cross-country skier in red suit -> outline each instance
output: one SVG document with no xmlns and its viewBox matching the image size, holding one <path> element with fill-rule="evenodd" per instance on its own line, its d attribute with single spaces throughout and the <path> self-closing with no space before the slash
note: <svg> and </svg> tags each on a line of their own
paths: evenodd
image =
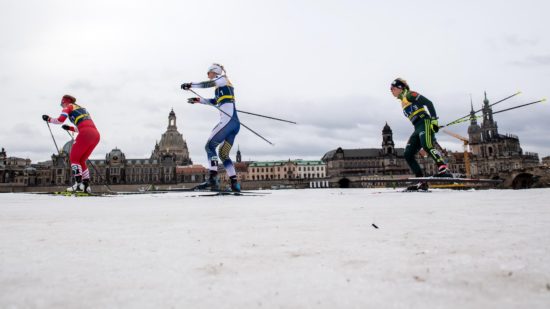
<svg viewBox="0 0 550 309">
<path fill-rule="evenodd" d="M 76 184 L 66 190 L 73 191 L 91 192 L 90 183 L 90 174 L 86 162 L 94 149 L 100 141 L 100 135 L 86 109 L 76 104 L 76 98 L 69 95 L 63 95 L 61 102 L 62 112 L 58 118 L 52 118 L 47 115 L 42 116 L 43 120 L 55 124 L 63 124 L 67 117 L 74 126 L 64 125 L 61 127 L 66 130 L 78 133 L 69 156 L 73 176 Z"/>
</svg>

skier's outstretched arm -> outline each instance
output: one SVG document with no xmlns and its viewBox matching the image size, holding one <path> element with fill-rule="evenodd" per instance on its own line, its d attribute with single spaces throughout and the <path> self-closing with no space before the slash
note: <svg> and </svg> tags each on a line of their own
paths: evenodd
<svg viewBox="0 0 550 309">
<path fill-rule="evenodd" d="M 43 120 L 44 120 L 50 123 L 59 125 L 64 123 L 67 118 L 70 111 L 69 108 L 64 108 L 58 118 L 52 118 L 47 115 L 44 115 L 42 116 Z"/>
<path fill-rule="evenodd" d="M 228 84 L 227 79 L 223 76 L 219 76 L 218 78 L 211 80 L 210 80 L 197 83 L 190 82 L 192 83 L 183 83 L 180 87 L 184 90 L 188 90 L 192 88 L 201 88 L 222 87 Z"/>
<path fill-rule="evenodd" d="M 201 88 L 222 87 L 228 84 L 227 80 L 224 75 L 217 78 L 209 81 L 205 81 L 197 83 L 186 83 L 182 84 L 181 89 L 188 90 L 192 88 Z M 211 98 L 207 99 L 202 97 L 200 98 L 191 98 L 187 101 L 192 104 L 197 103 L 208 105 L 216 105 L 216 98 Z"/>
<path fill-rule="evenodd" d="M 63 113 L 57 118 L 50 118 L 49 121 L 50 123 L 59 125 L 64 123 L 64 122 L 67 118 L 68 115 L 64 113 Z"/>
<path fill-rule="evenodd" d="M 221 87 L 227 85 L 227 80 L 224 76 L 220 76 L 212 80 L 205 81 L 198 83 L 191 83 L 191 87 L 189 88 L 202 88 Z"/>
<path fill-rule="evenodd" d="M 188 99 L 188 103 L 193 104 L 198 103 L 208 105 L 216 105 L 216 100 L 212 98 L 208 99 L 200 97 L 193 97 L 195 98 L 190 98 Z"/>
<path fill-rule="evenodd" d="M 68 125 L 62 125 L 62 129 L 64 129 L 64 130 L 73 132 L 78 133 L 78 131 L 77 127 L 75 127 Z"/>
</svg>

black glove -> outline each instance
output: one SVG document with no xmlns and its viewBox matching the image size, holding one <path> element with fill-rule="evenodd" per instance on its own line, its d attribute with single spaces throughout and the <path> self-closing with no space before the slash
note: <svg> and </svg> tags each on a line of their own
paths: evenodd
<svg viewBox="0 0 550 309">
<path fill-rule="evenodd" d="M 188 99 L 188 103 L 192 104 L 197 103 L 198 103 L 200 102 L 200 98 L 199 98 L 193 97 L 195 98 L 190 98 Z"/>
<path fill-rule="evenodd" d="M 439 131 L 438 120 L 437 118 L 432 118 L 430 123 L 431 125 L 432 130 L 436 133 Z"/>
<path fill-rule="evenodd" d="M 45 121 L 49 121 L 50 119 L 51 118 L 47 115 L 42 115 L 42 119 Z"/>
<path fill-rule="evenodd" d="M 71 130 L 71 126 L 65 124 L 61 126 L 62 128 L 63 129 L 69 131 Z"/>
<path fill-rule="evenodd" d="M 184 83 L 181 85 L 181 89 L 185 90 L 189 90 L 190 89 L 192 84 L 190 83 Z"/>
</svg>

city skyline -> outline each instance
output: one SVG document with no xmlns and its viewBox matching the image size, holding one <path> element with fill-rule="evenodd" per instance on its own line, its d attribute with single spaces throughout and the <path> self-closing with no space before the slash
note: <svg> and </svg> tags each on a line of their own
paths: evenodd
<svg viewBox="0 0 550 309">
<path fill-rule="evenodd" d="M 334 147 L 328 149 L 318 157 L 313 157 L 303 158 L 290 154 L 286 156 L 275 158 L 264 157 L 260 159 L 256 159 L 252 156 L 246 157 L 246 150 L 244 151 L 245 155 L 243 161 L 269 161 L 292 160 L 298 160 L 302 159 L 307 160 L 319 160 L 329 151 L 338 148 L 346 148 L 336 144 Z M 101 154 L 96 152 L 96 157 L 92 156 L 90 160 L 101 160 L 110 153 L 115 150 L 122 151 L 126 156 L 128 160 L 139 160 L 148 159 L 155 151 L 155 146 L 162 140 L 159 138 L 154 142 L 148 155 L 140 156 L 133 155 L 126 152 L 123 147 L 117 146 L 105 153 Z M 177 132 L 182 133 L 177 129 L 178 123 L 178 116 L 172 107 L 165 120 L 168 124 L 167 129 L 165 133 L 176 128 Z M 363 147 L 351 147 L 348 149 L 364 149 L 368 148 L 373 149 L 381 148 L 380 145 L 367 145 Z M 50 158 L 43 160 L 35 160 L 32 158 L 21 158 L 24 159 L 30 159 L 33 164 L 38 163 L 46 162 L 51 160 L 51 155 Z M 387 125 L 392 128 L 391 124 L 385 122 L 382 126 L 378 135 L 381 142 L 382 140 L 382 130 Z M 61 143 L 56 142 L 60 148 L 60 152 L 64 148 L 66 144 L 73 141 L 69 140 Z M 231 155 L 234 160 L 238 151 L 241 147 L 237 144 Z M 447 148 L 443 147 L 447 150 L 453 152 L 462 152 L 464 148 L 455 149 Z M 175 115 L 171 114 L 175 114 L 176 119 L 173 126 L 169 119 Z M 396 143 L 395 148 L 404 148 L 406 145 L 400 145 Z M 539 160 L 549 155 L 539 154 Z M 9 154 L 9 150 L 5 149 L 8 153 L 8 157 L 17 157 L 17 156 Z M 464 134 L 458 134 L 468 138 L 468 131 Z M 524 148 L 523 151 L 532 153 L 534 152 Z M 193 155 L 190 151 L 189 156 L 192 160 L 194 155 Z M 187 141 L 186 136 L 182 134 L 185 142 Z M 54 148 L 54 143 L 52 139 L 52 148 Z M 471 122 L 469 121 L 463 123 L 469 124 Z M 505 133 L 510 134 L 514 136 L 516 135 L 512 133 Z M 187 144 L 186 148 L 191 148 Z M 204 165 L 200 161 L 198 164 Z M 5 148 L 1 144 L 0 147 Z M 55 152 L 50 155 L 56 154 Z M 243 151 L 241 151 L 242 156 Z"/>
</svg>

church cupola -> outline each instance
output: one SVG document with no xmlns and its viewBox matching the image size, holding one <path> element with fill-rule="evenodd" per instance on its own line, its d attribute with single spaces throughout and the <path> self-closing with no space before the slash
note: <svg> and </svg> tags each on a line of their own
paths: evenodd
<svg viewBox="0 0 550 309">
<path fill-rule="evenodd" d="M 174 111 L 173 108 L 169 114 L 169 124 L 167 129 L 170 131 L 177 131 L 176 120 L 176 116 Z"/>
</svg>

